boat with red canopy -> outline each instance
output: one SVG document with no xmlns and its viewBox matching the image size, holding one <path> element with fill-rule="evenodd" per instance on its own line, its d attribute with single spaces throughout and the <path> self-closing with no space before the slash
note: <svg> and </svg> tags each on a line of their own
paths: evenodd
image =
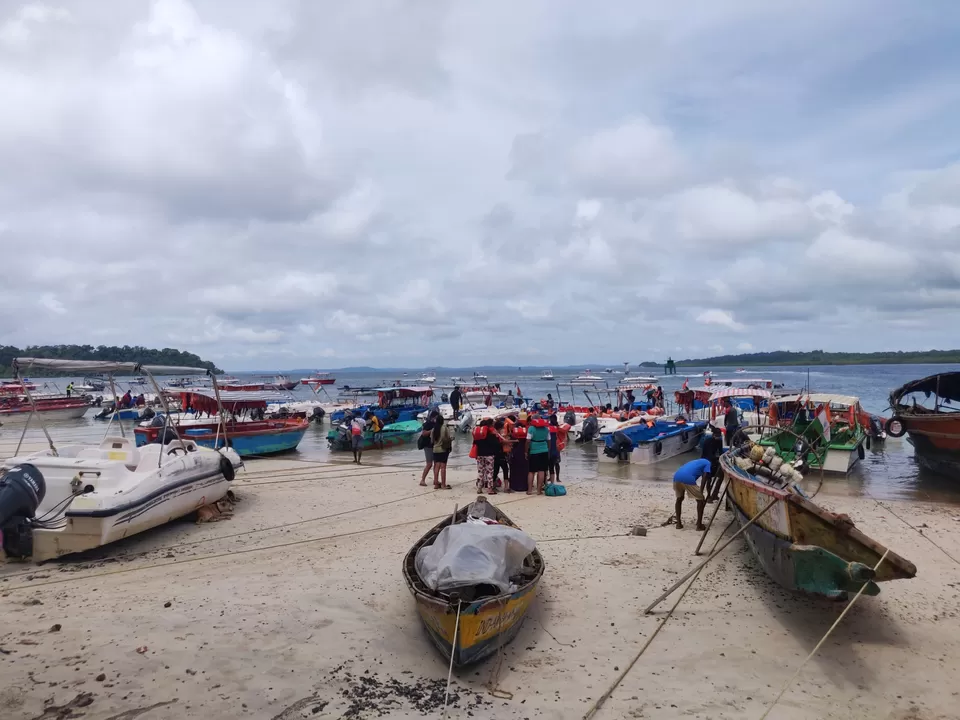
<svg viewBox="0 0 960 720">
<path fill-rule="evenodd" d="M 170 425 L 180 436 L 201 446 L 216 449 L 230 446 L 242 457 L 270 455 L 296 449 L 309 426 L 309 421 L 303 418 L 263 419 L 267 404 L 281 402 L 290 399 L 286 394 L 273 391 L 222 391 L 218 394 L 214 389 L 191 388 L 178 391 L 167 391 L 167 395 L 177 398 L 184 413 L 194 413 L 194 418 L 185 419 L 183 414 Z M 136 445 L 142 446 L 157 440 L 164 431 L 164 419 L 159 416 L 148 424 L 135 428 Z M 218 406 L 232 416 L 228 419 L 218 416 Z M 208 415 L 206 420 L 200 415 Z"/>
</svg>

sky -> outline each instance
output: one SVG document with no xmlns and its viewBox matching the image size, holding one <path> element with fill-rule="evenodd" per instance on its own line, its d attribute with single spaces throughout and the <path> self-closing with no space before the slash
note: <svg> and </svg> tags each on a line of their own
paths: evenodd
<svg viewBox="0 0 960 720">
<path fill-rule="evenodd" d="M 333 3 L 304 0 L 76 0 L 28 4 L 0 0 L 0 243 L 6 270 L 0 289 L 0 344 L 123 344 L 186 349 L 231 370 L 296 367 L 538 365 L 655 360 L 777 349 L 859 351 L 960 348 L 960 43 L 960 3 L 881 0 L 484 1 L 366 0 Z"/>
</svg>

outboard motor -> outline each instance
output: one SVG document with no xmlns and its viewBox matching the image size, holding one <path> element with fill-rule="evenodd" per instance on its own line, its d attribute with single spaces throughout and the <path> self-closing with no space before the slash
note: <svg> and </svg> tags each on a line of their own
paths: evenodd
<svg viewBox="0 0 960 720">
<path fill-rule="evenodd" d="M 595 416 L 590 416 L 583 421 L 579 442 L 584 443 L 590 442 L 599 434 L 599 422 Z"/>
<path fill-rule="evenodd" d="M 472 412 L 468 410 L 462 416 L 457 427 L 457 430 L 462 433 L 468 433 L 474 422 L 474 418 Z"/>
<path fill-rule="evenodd" d="M 576 414 L 572 409 L 568 409 L 563 416 L 563 420 L 564 424 L 572 425 L 576 425 Z"/>
<path fill-rule="evenodd" d="M 449 397 L 447 393 L 443 392 L 441 396 L 441 402 L 444 403 L 448 403 L 449 401 Z"/>
<path fill-rule="evenodd" d="M 615 458 L 619 461 L 624 462 L 629 462 L 629 455 L 633 449 L 633 443 L 626 434 L 619 430 L 613 433 L 610 443 L 605 446 L 604 452 L 608 457 Z"/>
<path fill-rule="evenodd" d="M 0 529 L 3 551 L 9 556 L 15 558 L 25 558 L 31 556 L 33 552 L 32 530 L 30 521 L 35 515 L 36 510 L 45 495 L 45 482 L 43 476 L 34 465 L 24 463 L 9 470 L 0 480 Z"/>
<path fill-rule="evenodd" d="M 155 411 L 149 407 L 145 407 L 141 415 L 141 420 L 148 420 L 153 419 L 156 415 Z"/>
<path fill-rule="evenodd" d="M 322 424 L 323 420 L 325 416 L 325 410 L 321 407 L 315 407 L 310 418 L 318 424 Z"/>
</svg>

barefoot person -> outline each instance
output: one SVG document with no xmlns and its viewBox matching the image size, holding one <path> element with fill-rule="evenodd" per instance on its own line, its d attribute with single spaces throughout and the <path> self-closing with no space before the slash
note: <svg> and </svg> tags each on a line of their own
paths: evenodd
<svg viewBox="0 0 960 720">
<path fill-rule="evenodd" d="M 676 521 L 676 529 L 682 529 L 681 514 L 683 500 L 685 495 L 695 499 L 697 506 L 697 531 L 706 530 L 702 522 L 705 505 L 705 496 L 697 484 L 700 479 L 709 475 L 711 471 L 711 464 L 709 460 L 702 458 L 688 462 L 680 467 L 675 473 L 673 479 L 673 485 L 677 499 L 675 507 Z"/>
<path fill-rule="evenodd" d="M 440 413 L 434 408 L 430 413 L 421 430 L 421 434 L 423 438 L 422 442 L 417 444 L 422 445 L 425 458 L 425 466 L 422 473 L 420 484 L 422 486 L 426 486 L 426 478 L 434 465 L 433 441 L 431 434 L 436 422 L 436 418 Z"/>
<path fill-rule="evenodd" d="M 430 434 L 433 441 L 434 485 L 434 489 L 448 489 L 446 478 L 447 463 L 452 446 L 452 436 L 449 426 L 445 423 L 442 415 L 438 415 L 435 420 L 435 424 Z"/>
</svg>

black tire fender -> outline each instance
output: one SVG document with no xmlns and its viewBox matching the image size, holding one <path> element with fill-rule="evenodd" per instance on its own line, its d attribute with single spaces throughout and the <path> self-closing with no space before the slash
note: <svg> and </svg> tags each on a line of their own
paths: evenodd
<svg viewBox="0 0 960 720">
<path fill-rule="evenodd" d="M 872 449 L 872 440 L 871 436 L 867 435 L 865 441 L 864 445 L 867 451 Z M 863 459 L 862 456 L 861 459 Z"/>
<path fill-rule="evenodd" d="M 689 439 L 689 435 L 687 431 L 683 431 L 681 434 L 681 442 L 685 445 L 688 443 Z"/>
<path fill-rule="evenodd" d="M 229 482 L 232 482 L 235 478 L 235 469 L 231 461 L 225 456 L 221 455 L 219 463 L 220 470 L 225 479 Z"/>
<path fill-rule="evenodd" d="M 657 440 L 654 446 L 654 453 L 659 456 L 662 452 L 663 447 L 661 441 Z"/>
<path fill-rule="evenodd" d="M 906 425 L 900 416 L 895 415 L 886 421 L 885 426 L 885 430 L 888 435 L 895 438 L 899 438 L 906 434 Z"/>
<path fill-rule="evenodd" d="M 862 460 L 865 458 L 865 453 L 864 444 L 859 444 L 858 447 L 857 451 L 859 459 Z"/>
</svg>

